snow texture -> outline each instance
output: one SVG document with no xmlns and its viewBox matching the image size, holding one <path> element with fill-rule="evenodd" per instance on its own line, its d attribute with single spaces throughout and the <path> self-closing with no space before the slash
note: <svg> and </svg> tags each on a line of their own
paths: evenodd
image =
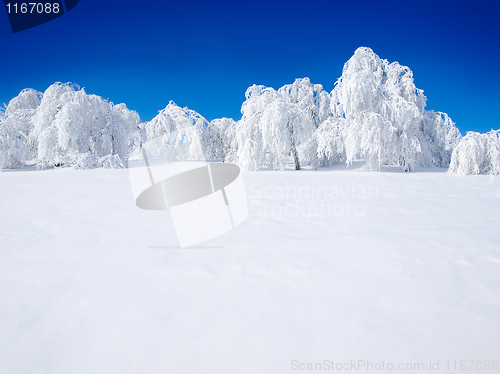
<svg viewBox="0 0 500 374">
<path fill-rule="evenodd" d="M 0 173 L 1 216 L 0 228 L 0 373 L 92 374 L 97 373 L 225 373 L 256 374 L 294 373 L 292 361 L 309 362 L 364 360 L 390 363 L 423 362 L 425 370 L 377 371 L 383 373 L 445 373 L 447 360 L 497 360 L 500 343 L 500 248 L 498 244 L 498 213 L 500 209 L 500 177 L 488 176 L 467 177 L 447 174 L 446 170 L 382 173 L 360 171 L 354 167 L 295 172 L 243 172 L 250 207 L 248 219 L 234 231 L 196 247 L 178 249 L 173 223 L 166 212 L 141 211 L 134 205 L 126 170 L 71 170 L 17 171 Z M 440 360 L 441 371 L 429 370 L 429 360 Z"/>
</svg>

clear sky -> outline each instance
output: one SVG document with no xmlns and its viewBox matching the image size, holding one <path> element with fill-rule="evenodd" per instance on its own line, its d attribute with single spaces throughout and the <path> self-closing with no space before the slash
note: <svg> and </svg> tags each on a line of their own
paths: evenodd
<svg viewBox="0 0 500 374">
<path fill-rule="evenodd" d="M 300 77 L 308 77 L 331 92 L 344 64 L 359 46 L 368 46 L 382 58 L 409 66 L 413 70 L 416 86 L 423 89 L 428 99 L 427 108 L 448 113 L 463 133 L 470 130 L 483 132 L 499 128 L 500 86 L 500 0 L 459 1 L 400 1 L 308 0 L 281 2 L 271 1 L 176 1 L 80 0 L 79 4 L 67 14 L 46 24 L 14 34 L 10 31 L 5 8 L 0 9 L 0 103 L 6 103 L 24 88 L 33 88 L 42 91 L 56 81 L 77 83 L 89 93 L 97 94 L 116 103 L 125 102 L 128 107 L 139 112 L 142 120 L 150 120 L 172 100 L 181 106 L 187 106 L 209 119 L 224 117 L 241 118 L 240 108 L 247 87 L 255 83 L 278 88 Z"/>
</svg>

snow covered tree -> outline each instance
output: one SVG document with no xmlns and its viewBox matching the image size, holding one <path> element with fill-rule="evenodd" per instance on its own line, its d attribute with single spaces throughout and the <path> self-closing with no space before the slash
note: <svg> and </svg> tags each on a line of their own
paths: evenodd
<svg viewBox="0 0 500 374">
<path fill-rule="evenodd" d="M 281 87 L 278 91 L 279 95 L 287 105 L 296 105 L 313 124 L 317 128 L 321 122 L 329 116 L 330 94 L 323 90 L 322 84 L 314 84 L 310 82 L 309 78 L 306 77 L 297 79 L 291 84 Z"/>
<path fill-rule="evenodd" d="M 391 63 L 381 59 L 369 48 L 361 47 L 356 50 L 354 56 L 345 64 L 343 72 L 331 94 L 331 111 L 334 117 L 345 120 L 341 129 L 341 135 L 345 143 L 346 161 L 349 163 L 356 159 L 365 159 L 373 169 L 379 169 L 384 165 L 400 165 L 405 171 L 420 166 L 445 166 L 449 163 L 450 151 L 460 136 L 452 121 L 444 114 L 425 111 L 426 99 L 422 91 L 414 86 L 412 70 L 395 62 Z"/>
<path fill-rule="evenodd" d="M 345 125 L 344 123 L 346 120 L 342 118 L 329 117 L 321 123 L 311 138 L 302 149 L 302 159 L 314 167 L 327 166 L 344 162 L 346 161 L 344 140 L 341 135 L 341 130 Z"/>
<path fill-rule="evenodd" d="M 242 117 L 238 122 L 224 117 L 209 122 L 198 113 L 187 108 L 181 108 L 171 101 L 152 121 L 140 124 L 138 115 L 123 104 L 115 105 L 96 95 L 88 95 L 76 85 L 57 83 L 51 86 L 42 94 L 34 90 L 23 90 L 0 114 L 0 168 L 20 167 L 35 160 L 39 168 L 62 165 L 86 168 L 121 166 L 132 150 L 145 150 L 149 156 L 175 161 L 208 159 L 234 162 L 244 169 L 257 170 L 266 168 L 283 170 L 292 160 L 296 170 L 304 165 L 325 166 L 342 162 L 351 163 L 355 160 L 363 160 L 375 170 L 385 165 L 400 165 L 405 171 L 419 167 L 447 167 L 461 136 L 453 121 L 444 113 L 425 110 L 426 98 L 422 90 L 415 87 L 412 71 L 408 67 L 381 59 L 370 48 L 360 47 L 344 66 L 343 72 L 330 95 L 320 85 L 311 83 L 307 77 L 277 89 L 256 84 L 248 88 L 241 109 Z M 495 170 L 495 154 L 490 137 L 487 146 L 470 134 L 456 154 L 453 169 L 480 173 L 482 169 Z M 480 161 L 492 166 L 480 166 L 478 156 L 483 148 L 491 161 Z"/>
<path fill-rule="evenodd" d="M 35 151 L 34 146 L 29 138 L 31 132 L 33 128 L 31 120 L 40 104 L 42 94 L 36 90 L 30 89 L 25 89 L 16 97 L 11 100 L 5 110 L 0 111 L 0 169 L 22 167 L 35 158 Z"/>
<path fill-rule="evenodd" d="M 269 167 L 273 169 L 283 169 L 291 152 L 297 157 L 295 138 L 291 132 L 293 127 L 288 124 L 293 115 L 290 107 L 287 107 L 277 91 L 267 87 L 254 85 L 246 91 L 246 100 L 241 107 L 243 116 L 236 127 L 235 142 L 233 146 L 236 150 L 234 161 L 245 169 L 256 170 L 265 167 Z"/>
<path fill-rule="evenodd" d="M 266 157 L 263 145 L 264 138 L 261 132 L 261 119 L 264 109 L 273 102 L 278 100 L 277 93 L 274 89 L 259 85 L 253 85 L 247 89 L 245 94 L 246 100 L 242 105 L 242 119 L 236 123 L 236 125 L 229 129 L 228 134 L 230 141 L 230 149 L 228 155 L 228 160 L 237 164 L 242 168 L 248 170 L 256 170 L 262 167 L 266 164 Z"/>
<path fill-rule="evenodd" d="M 79 168 L 108 167 L 119 167 L 126 160 L 131 149 L 131 136 L 138 126 L 139 120 L 138 114 L 127 109 L 125 104 L 114 105 L 101 97 L 94 95 L 89 95 L 77 85 L 57 83 L 48 88 L 43 95 L 40 105 L 32 118 L 34 128 L 31 134 L 33 141 L 37 146 L 37 163 L 39 167 L 64 166 L 73 166 Z"/>
<path fill-rule="evenodd" d="M 462 137 L 458 129 L 450 118 L 446 113 L 430 111 L 424 111 L 423 116 L 422 132 L 419 134 L 423 140 L 421 143 L 423 148 L 422 155 L 422 165 L 427 166 L 448 167 L 450 163 L 451 157 L 453 150 L 459 143 Z"/>
<path fill-rule="evenodd" d="M 453 151 L 449 168 L 450 173 L 466 175 L 467 174 L 500 174 L 500 130 L 491 130 L 490 132 L 483 134 L 475 132 L 468 132 L 460 141 Z"/>
<path fill-rule="evenodd" d="M 328 115 L 329 95 L 323 90 L 321 85 L 313 85 L 308 78 L 298 79 L 292 84 L 284 86 L 277 91 L 269 87 L 254 85 L 246 91 L 246 100 L 242 106 L 242 118 L 231 130 L 231 149 L 227 157 L 245 169 L 256 170 L 261 168 L 284 169 L 290 155 L 293 157 L 294 165 L 297 170 L 301 168 L 300 153 L 300 148 L 304 146 L 320 123 Z"/>
<path fill-rule="evenodd" d="M 143 146 L 147 152 L 149 157 L 157 157 L 172 161 L 205 160 L 205 153 L 209 147 L 210 139 L 204 138 L 204 133 L 208 127 L 208 121 L 202 116 L 193 110 L 179 107 L 171 100 L 166 108 L 160 111 L 158 115 L 150 121 L 140 125 L 142 132 L 143 142 Z"/>
<path fill-rule="evenodd" d="M 226 159 L 228 151 L 229 151 L 230 143 L 228 136 L 233 129 L 236 123 L 232 118 L 221 118 L 212 120 L 207 127 L 207 128 L 203 135 L 204 139 L 203 144 L 205 144 L 205 156 L 207 160 L 214 160 L 223 161 Z"/>
</svg>

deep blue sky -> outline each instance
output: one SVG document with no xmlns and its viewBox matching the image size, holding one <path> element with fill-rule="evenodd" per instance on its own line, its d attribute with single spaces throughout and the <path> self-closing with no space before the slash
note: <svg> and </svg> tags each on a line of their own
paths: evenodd
<svg viewBox="0 0 500 374">
<path fill-rule="evenodd" d="M 499 128 L 500 86 L 500 2 L 496 0 L 455 1 L 319 1 L 304 0 L 299 2 L 247 1 L 222 2 L 214 1 L 176 1 L 80 0 L 79 4 L 67 14 L 46 24 L 14 34 L 10 31 L 4 7 L 0 8 L 0 103 L 6 103 L 27 86 L 42 91 L 56 81 L 77 83 L 89 93 L 98 94 L 116 103 L 125 102 L 128 107 L 139 112 L 142 120 L 149 120 L 171 100 L 197 111 L 208 119 L 225 116 L 238 119 L 246 88 L 255 83 L 279 88 L 299 77 L 307 77 L 331 91 L 345 64 L 358 46 L 370 46 L 380 57 L 409 66 L 413 71 L 417 87 L 423 89 L 428 99 L 427 108 L 447 112 L 463 133 L 470 130 L 483 131 Z"/>
</svg>

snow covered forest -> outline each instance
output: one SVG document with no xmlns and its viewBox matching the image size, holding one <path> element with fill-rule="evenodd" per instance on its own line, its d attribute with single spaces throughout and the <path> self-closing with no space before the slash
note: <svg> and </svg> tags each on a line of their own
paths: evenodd
<svg viewBox="0 0 500 374">
<path fill-rule="evenodd" d="M 306 77 L 277 89 L 255 84 L 247 89 L 239 120 L 224 118 L 208 121 L 195 111 L 180 107 L 171 101 L 152 121 L 140 123 L 139 115 L 122 104 L 116 105 L 98 96 L 87 93 L 74 84 L 55 83 L 43 93 L 26 88 L 0 112 L 0 169 L 34 166 L 41 168 L 71 166 L 76 168 L 123 167 L 132 153 L 144 147 L 159 155 L 172 155 L 184 159 L 204 159 L 232 162 L 247 170 L 273 169 L 281 171 L 290 165 L 297 170 L 305 166 L 315 168 L 363 160 L 369 169 L 380 170 L 385 166 L 398 166 L 407 172 L 422 167 L 448 167 L 452 174 L 500 174 L 500 130 L 484 134 L 469 132 L 464 138 L 446 113 L 425 110 L 426 98 L 422 90 L 415 86 L 412 72 L 408 67 L 382 59 L 369 48 L 360 47 L 347 62 L 331 93 L 326 92 L 320 84 L 314 84 Z M 172 141 L 174 131 L 178 136 Z"/>
</svg>

